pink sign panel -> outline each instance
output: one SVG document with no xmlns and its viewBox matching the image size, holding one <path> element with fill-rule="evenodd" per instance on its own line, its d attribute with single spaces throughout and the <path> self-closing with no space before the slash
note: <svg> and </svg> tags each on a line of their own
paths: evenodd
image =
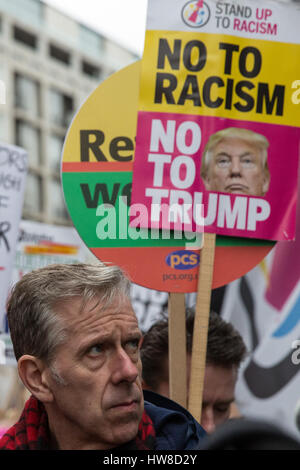
<svg viewBox="0 0 300 470">
<path fill-rule="evenodd" d="M 144 207 L 146 216 L 138 219 L 139 226 L 167 229 L 202 231 L 231 236 L 278 240 L 294 240 L 297 192 L 297 181 L 299 146 L 299 129 L 295 127 L 229 119 L 218 117 L 139 111 L 138 116 L 136 151 L 134 166 L 134 180 L 131 204 L 133 208 L 138 204 Z M 135 225 L 135 219 L 133 210 L 130 224 Z"/>
</svg>

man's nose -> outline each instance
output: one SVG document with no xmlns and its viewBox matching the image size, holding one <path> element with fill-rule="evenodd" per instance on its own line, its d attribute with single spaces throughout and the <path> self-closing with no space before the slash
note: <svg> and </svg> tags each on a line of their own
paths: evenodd
<svg viewBox="0 0 300 470">
<path fill-rule="evenodd" d="M 213 433 L 215 430 L 216 426 L 215 426 L 213 409 L 210 407 L 204 407 L 206 408 L 202 410 L 201 419 L 201 424 L 202 426 L 208 434 Z"/>
<path fill-rule="evenodd" d="M 122 347 L 116 353 L 113 359 L 111 364 L 112 370 L 112 375 L 111 375 L 113 383 L 117 384 L 121 382 L 134 382 L 139 374 L 136 362 L 135 364 L 130 357 Z"/>
<path fill-rule="evenodd" d="M 240 175 L 242 171 L 242 167 L 239 158 L 232 158 L 230 169 L 231 174 L 235 175 L 239 174 Z"/>
</svg>

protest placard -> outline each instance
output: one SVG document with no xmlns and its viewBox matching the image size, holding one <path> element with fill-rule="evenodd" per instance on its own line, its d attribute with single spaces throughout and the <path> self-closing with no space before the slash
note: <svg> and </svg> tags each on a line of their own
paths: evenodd
<svg viewBox="0 0 300 470">
<path fill-rule="evenodd" d="M 134 64 L 113 75 L 98 87 L 81 107 L 74 119 L 66 137 L 62 159 L 62 182 L 66 204 L 75 227 L 85 244 L 99 260 L 117 263 L 127 271 L 133 282 L 148 288 L 169 292 L 190 292 L 196 289 L 195 284 L 200 257 L 199 250 L 201 239 L 193 234 L 165 232 L 142 230 L 138 227 L 130 228 L 128 216 L 131 196 L 132 168 L 135 140 L 139 74 L 139 66 Z M 139 206 L 137 212 L 144 209 Z"/>
<path fill-rule="evenodd" d="M 5 312 L 5 306 L 9 289 L 10 288 L 12 269 L 19 230 L 19 226 L 23 205 L 24 191 L 27 172 L 27 152 L 23 149 L 15 146 L 4 144 L 0 144 L 0 333 L 2 329 L 2 322 Z"/>
<path fill-rule="evenodd" d="M 189 224 L 197 231 L 201 217 L 200 206 L 204 203 L 204 216 L 205 232 L 234 236 L 276 240 L 294 239 L 296 209 L 299 142 L 299 109 L 297 97 L 299 93 L 300 62 L 294 59 L 300 54 L 300 41 L 298 31 L 300 8 L 274 1 L 260 2 L 242 0 L 238 2 L 167 0 L 163 2 L 153 0 L 149 3 L 146 35 L 141 75 L 135 158 L 133 175 L 132 204 L 144 204 L 151 216 L 140 223 L 145 227 L 175 227 L 178 222 Z M 165 211 L 158 211 L 156 206 L 163 206 Z M 172 210 L 174 206 L 178 209 L 175 217 Z"/>
<path fill-rule="evenodd" d="M 297 97 L 300 65 L 293 60 L 300 52 L 300 42 L 297 32 L 300 10 L 293 5 L 289 6 L 273 1 L 263 3 L 242 1 L 237 2 L 169 0 L 162 2 L 152 0 L 148 6 L 147 27 L 141 75 L 132 195 L 132 204 L 143 204 L 151 215 L 139 222 L 142 227 L 175 228 L 181 223 L 196 231 L 205 227 L 204 247 L 200 255 L 205 262 L 200 264 L 194 337 L 189 408 L 197 419 L 201 419 L 201 401 L 204 373 L 210 297 L 213 280 L 215 245 L 215 234 L 274 240 L 292 240 L 295 234 L 299 140 Z"/>
<path fill-rule="evenodd" d="M 129 227 L 129 213 L 132 179 L 140 69 L 140 61 L 118 72 L 101 84 L 90 96 L 80 109 L 74 119 L 66 137 L 62 159 L 62 183 L 66 204 L 75 227 L 83 241 L 95 256 L 99 259 L 116 263 L 125 269 L 136 284 L 159 291 L 188 293 L 197 291 L 198 269 L 200 261 L 199 238 L 192 233 L 150 230 Z M 217 240 L 213 280 L 213 287 L 222 286 L 246 273 L 260 261 L 274 247 L 272 242 L 219 236 Z"/>
</svg>

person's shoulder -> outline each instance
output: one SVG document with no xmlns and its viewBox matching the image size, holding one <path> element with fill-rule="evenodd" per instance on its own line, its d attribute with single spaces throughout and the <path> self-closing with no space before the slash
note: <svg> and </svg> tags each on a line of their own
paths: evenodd
<svg viewBox="0 0 300 470">
<path fill-rule="evenodd" d="M 0 450 L 14 450 L 14 444 L 15 430 L 15 426 L 10 427 L 12 428 L 7 429 L 5 433 L 0 437 Z"/>
<path fill-rule="evenodd" d="M 189 450 L 196 449 L 199 443 L 206 434 L 206 433 L 199 423 L 195 420 L 188 410 L 172 400 L 156 393 L 151 391 L 144 391 L 145 409 L 153 422 L 156 434 L 157 450 Z"/>
<path fill-rule="evenodd" d="M 145 401 L 157 407 L 163 408 L 167 410 L 176 411 L 181 412 L 190 416 L 191 416 L 187 409 L 171 399 L 152 391 L 148 390 L 144 390 L 143 392 Z"/>
</svg>

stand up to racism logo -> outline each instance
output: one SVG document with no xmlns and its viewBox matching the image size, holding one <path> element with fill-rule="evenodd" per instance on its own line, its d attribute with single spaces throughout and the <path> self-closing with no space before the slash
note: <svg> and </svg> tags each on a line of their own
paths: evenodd
<svg viewBox="0 0 300 470">
<path fill-rule="evenodd" d="M 187 2 L 184 6 L 182 10 L 182 18 L 185 23 L 189 26 L 195 28 L 199 28 L 204 26 L 209 21 L 210 15 L 210 10 L 207 4 L 202 0 L 195 1 L 194 0 Z"/>
</svg>

